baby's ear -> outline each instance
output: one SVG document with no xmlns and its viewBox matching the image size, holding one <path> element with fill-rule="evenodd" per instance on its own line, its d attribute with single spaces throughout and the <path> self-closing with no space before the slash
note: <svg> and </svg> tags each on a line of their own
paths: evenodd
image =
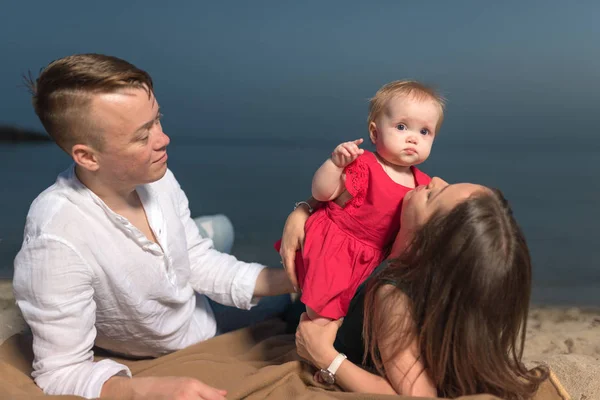
<svg viewBox="0 0 600 400">
<path fill-rule="evenodd" d="M 375 144 L 377 139 L 377 127 L 375 122 L 373 120 L 369 125 L 369 136 L 372 143 Z"/>
</svg>

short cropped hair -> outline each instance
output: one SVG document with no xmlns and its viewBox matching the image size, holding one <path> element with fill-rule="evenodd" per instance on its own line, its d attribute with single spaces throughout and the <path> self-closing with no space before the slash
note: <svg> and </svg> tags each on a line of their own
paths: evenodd
<svg viewBox="0 0 600 400">
<path fill-rule="evenodd" d="M 25 82 L 30 89 L 34 109 L 42 124 L 49 135 L 69 155 L 74 144 L 86 144 L 101 151 L 105 143 L 103 135 L 95 129 L 93 122 L 89 117 L 89 108 L 94 94 L 113 93 L 128 88 L 142 88 L 151 96 L 154 90 L 152 80 L 149 74 L 126 61 L 116 57 L 99 54 L 76 54 L 53 61 L 42 70 L 38 78 L 34 81 L 30 73 Z"/>
</svg>

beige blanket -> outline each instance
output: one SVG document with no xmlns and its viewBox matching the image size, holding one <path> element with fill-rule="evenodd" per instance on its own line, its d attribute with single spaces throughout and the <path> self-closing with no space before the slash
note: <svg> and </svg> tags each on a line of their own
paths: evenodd
<svg viewBox="0 0 600 400">
<path fill-rule="evenodd" d="M 197 378 L 211 385 L 228 391 L 227 399 L 309 399 L 322 400 L 329 399 L 368 400 L 399 399 L 408 400 L 412 397 L 356 394 L 343 392 L 338 388 L 326 387 L 313 382 L 313 368 L 301 361 L 296 353 L 293 335 L 284 335 L 284 323 L 276 319 L 259 325 L 220 336 L 166 356 L 157 359 L 132 361 L 111 357 L 129 366 L 134 376 L 185 376 Z M 0 348 L 0 399 L 82 399 L 74 396 L 44 396 L 30 377 L 32 356 L 30 339 L 23 335 L 15 335 L 6 341 Z M 541 388 L 534 400 L 568 400 L 568 396 L 554 375 Z M 491 400 L 497 398 L 487 395 L 461 397 L 460 399 L 483 400 Z M 98 360 L 105 357 L 97 355 Z"/>
</svg>

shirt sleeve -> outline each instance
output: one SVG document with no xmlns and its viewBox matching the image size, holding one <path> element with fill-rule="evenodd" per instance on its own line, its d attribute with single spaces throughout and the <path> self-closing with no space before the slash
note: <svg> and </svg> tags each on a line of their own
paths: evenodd
<svg viewBox="0 0 600 400">
<path fill-rule="evenodd" d="M 92 285 L 93 277 L 92 271 L 71 245 L 59 238 L 47 235 L 42 235 L 35 238 L 26 238 L 22 248 L 15 260 L 15 268 L 13 286 L 17 303 L 33 334 L 33 348 L 34 358 L 32 375 L 36 383 L 46 394 L 59 395 L 71 394 L 89 398 L 99 397 L 104 383 L 114 375 L 131 376 L 130 369 L 109 359 L 94 363 L 92 349 L 96 336 L 95 319 L 96 305 L 93 298 L 94 292 Z"/>
<path fill-rule="evenodd" d="M 211 238 L 202 238 L 195 222 L 191 217 L 188 199 L 176 180 L 173 178 L 178 195 L 179 214 L 185 229 L 191 272 L 190 283 L 194 290 L 223 305 L 234 306 L 241 309 L 250 309 L 259 301 L 254 296 L 255 285 L 259 274 L 266 266 L 256 263 L 248 263 L 237 260 L 234 256 L 214 250 Z"/>
</svg>

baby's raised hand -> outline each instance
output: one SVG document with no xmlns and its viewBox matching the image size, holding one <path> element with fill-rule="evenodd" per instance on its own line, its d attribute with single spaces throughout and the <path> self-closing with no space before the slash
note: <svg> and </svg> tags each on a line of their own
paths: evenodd
<svg viewBox="0 0 600 400">
<path fill-rule="evenodd" d="M 363 142 L 363 138 L 352 141 L 345 142 L 337 146 L 332 153 L 331 158 L 332 162 L 339 168 L 344 168 L 351 163 L 357 159 L 360 155 L 364 153 L 364 150 L 357 147 Z"/>
</svg>

